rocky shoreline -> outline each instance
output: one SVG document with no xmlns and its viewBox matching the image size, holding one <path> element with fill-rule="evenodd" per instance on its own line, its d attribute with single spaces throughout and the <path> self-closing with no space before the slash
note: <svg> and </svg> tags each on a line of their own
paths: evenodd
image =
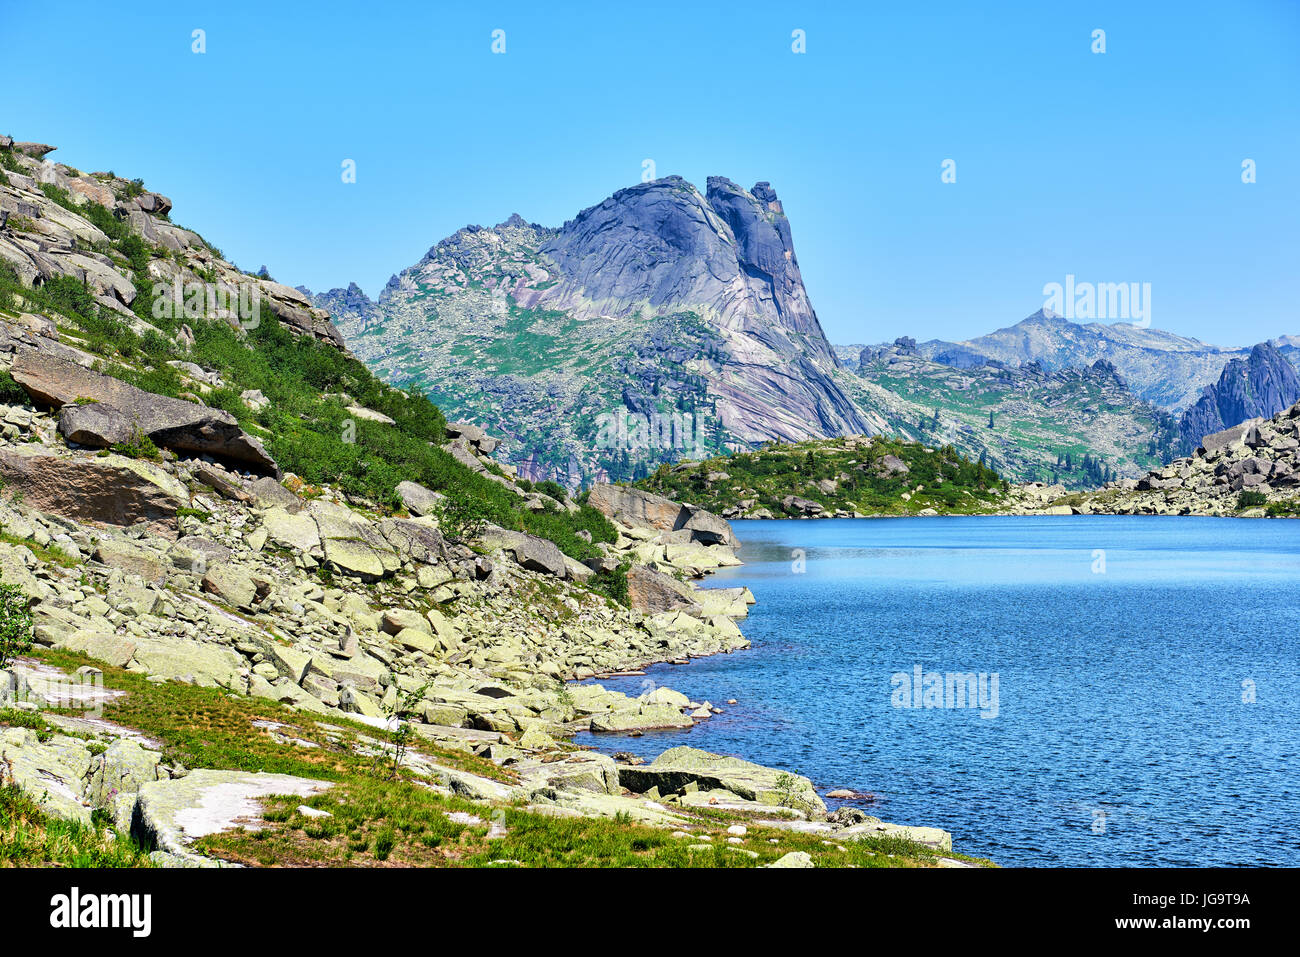
<svg viewBox="0 0 1300 957">
<path fill-rule="evenodd" d="M 63 730 L 49 738 L 15 725 L 0 732 L 0 762 L 5 781 L 27 790 L 47 812 L 88 825 L 96 809 L 151 848 L 158 865 L 210 865 L 192 846 L 201 833 L 177 824 L 214 793 L 237 795 L 240 815 L 271 793 L 318 793 L 312 781 L 170 765 L 159 743 L 126 726 L 63 718 L 48 711 L 64 687 L 111 668 L 281 704 L 297 714 L 346 717 L 376 730 L 362 745 L 382 752 L 396 697 L 419 687 L 423 694 L 407 721 L 415 736 L 407 767 L 449 793 L 491 803 L 523 801 L 538 812 L 617 817 L 691 833 L 694 809 L 747 813 L 770 827 L 848 839 L 898 836 L 949 855 L 952 837 L 941 831 L 891 825 L 852 811 L 829 815 L 810 781 L 736 759 L 676 747 L 644 767 L 564 744 L 575 730 L 617 733 L 690 726 L 717 711 L 664 687 L 637 698 L 576 681 L 747 648 L 737 625 L 755 599 L 746 589 L 698 589 L 693 582 L 713 569 L 738 564 L 730 524 L 699 509 L 612 487 L 597 488 L 591 497 L 620 532 L 592 569 L 559 557 L 540 540 L 487 527 L 473 548 L 444 539 L 434 520 L 416 515 L 429 492 L 405 487 L 411 516 L 374 520 L 323 488 L 305 498 L 292 475 L 282 483 L 209 460 L 173 456 L 155 463 L 80 450 L 59 440 L 57 419 L 34 406 L 1 407 L 0 467 L 10 498 L 0 504 L 2 578 L 30 595 L 38 646 L 85 655 L 102 664 L 54 677 L 38 660 L 22 659 L 1 677 L 7 707 L 47 719 Z M 478 756 L 513 774 L 509 786 L 448 766 L 421 753 L 421 743 Z M 631 561 L 628 607 L 623 608 L 580 587 L 585 576 Z M 100 499 L 69 487 L 69 477 L 89 469 L 108 494 Z M 115 524 L 121 502 L 139 503 L 130 525 Z"/>
</svg>

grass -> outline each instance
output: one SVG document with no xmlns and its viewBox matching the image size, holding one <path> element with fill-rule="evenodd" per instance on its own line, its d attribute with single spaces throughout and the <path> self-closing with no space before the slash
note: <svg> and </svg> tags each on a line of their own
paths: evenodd
<svg viewBox="0 0 1300 957">
<path fill-rule="evenodd" d="M 67 568 L 77 567 L 84 564 L 84 560 L 76 559 L 64 552 L 56 546 L 42 546 L 29 539 L 24 539 L 12 534 L 0 531 L 0 542 L 27 548 L 41 561 Z"/>
<path fill-rule="evenodd" d="M 530 867 L 753 867 L 771 863 L 790 851 L 806 851 L 818 866 L 857 867 L 936 866 L 939 854 L 925 846 L 897 838 L 869 838 L 857 841 L 826 842 L 822 837 L 751 825 L 740 844 L 728 843 L 725 828 L 731 821 L 698 817 L 685 837 L 674 837 L 671 829 L 634 823 L 626 818 L 592 818 L 548 815 L 515 807 L 489 808 L 461 799 L 439 795 L 411 783 L 385 787 L 379 781 L 354 782 L 305 800 L 294 796 L 271 797 L 266 803 L 268 826 L 257 831 L 236 830 L 205 838 L 200 845 L 204 852 L 245 864 L 272 866 L 490 867 L 503 865 Z M 447 816 L 456 812 L 475 816 L 479 823 L 456 823 Z M 310 817 L 297 810 L 302 805 L 328 813 L 330 817 Z M 504 836 L 488 837 L 494 821 L 504 827 Z"/>
<path fill-rule="evenodd" d="M 555 817 L 513 806 L 489 806 L 434 792 L 415 778 L 389 779 L 371 756 L 358 751 L 360 736 L 375 737 L 379 732 L 344 718 L 294 712 L 274 702 L 172 682 L 149 682 L 144 676 L 95 662 L 104 671 L 104 687 L 127 692 L 105 705 L 104 719 L 139 730 L 162 743 L 164 759 L 187 767 L 279 772 L 335 782 L 333 789 L 307 799 L 288 795 L 265 800 L 267 826 L 257 831 L 236 830 L 203 838 L 197 849 L 226 859 L 257 866 L 497 866 L 503 860 L 531 867 L 749 867 L 770 862 L 795 849 L 808 852 L 819 866 L 935 866 L 938 855 L 926 846 L 884 837 L 841 843 L 756 825 L 750 816 L 707 809 L 681 809 L 691 820 L 689 838 L 673 838 L 671 830 L 615 819 Z M 15 852 L 0 847 L 0 862 L 42 863 L 126 866 L 147 862 L 129 842 L 77 830 L 18 803 L 18 812 L 0 811 L 0 838 L 11 832 L 6 812 L 27 823 Z M 442 749 L 418 739 L 412 747 L 441 764 L 509 783 L 512 772 L 465 752 Z M 83 654 L 41 649 L 35 655 L 47 664 L 70 670 L 93 661 Z M 49 730 L 38 714 L 0 711 L 0 723 Z M 758 857 L 729 848 L 725 827 L 742 820 L 750 827 L 741 846 Z M 278 722 L 280 735 L 312 742 L 312 748 L 277 739 L 256 721 Z M 446 816 L 457 811 L 478 816 L 482 824 L 457 824 Z M 489 840 L 487 831 L 495 818 L 507 829 L 504 837 Z M 296 810 L 302 803 L 332 816 L 313 819 Z M 708 851 L 690 850 L 697 843 L 710 843 Z"/>
<path fill-rule="evenodd" d="M 112 832 L 67 821 L 48 815 L 20 789 L 12 786 L 0 786 L 0 867 L 140 868 L 152 866 L 147 853 L 127 837 Z"/>
</svg>

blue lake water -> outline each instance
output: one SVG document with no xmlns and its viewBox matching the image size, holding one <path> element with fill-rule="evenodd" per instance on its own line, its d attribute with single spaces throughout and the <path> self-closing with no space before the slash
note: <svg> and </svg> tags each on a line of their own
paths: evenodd
<svg viewBox="0 0 1300 957">
<path fill-rule="evenodd" d="M 889 821 L 942 827 L 953 832 L 955 849 L 1012 865 L 1118 866 L 1300 865 L 1300 521 L 1076 516 L 734 522 L 745 566 L 710 577 L 709 587 L 747 585 L 759 600 L 741 626 L 753 650 L 649 669 L 649 678 L 726 710 L 689 730 L 631 736 L 583 735 L 583 742 L 651 757 L 678 743 L 736 755 L 807 774 L 822 791 L 845 787 L 877 796 L 867 812 Z M 925 708 L 925 674 L 977 675 L 974 700 L 931 698 Z M 646 678 L 605 679 L 603 685 L 636 694 Z M 901 707 L 918 665 L 923 676 L 915 707 Z"/>
</svg>

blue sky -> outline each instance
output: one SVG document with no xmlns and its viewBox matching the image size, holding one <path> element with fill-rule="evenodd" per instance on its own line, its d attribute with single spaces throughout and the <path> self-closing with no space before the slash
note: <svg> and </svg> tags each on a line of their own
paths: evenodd
<svg viewBox="0 0 1300 957">
<path fill-rule="evenodd" d="M 1041 307 L 1049 281 L 1147 282 L 1154 326 L 1226 345 L 1300 332 L 1300 3 L 1253 0 L 1231 3 L 556 3 L 130 3 L 105 16 L 103 4 L 3 0 L 0 18 L 8 76 L 32 78 L 6 95 L 3 132 L 58 145 L 54 159 L 88 170 L 111 168 L 173 197 L 173 220 L 196 229 L 245 269 L 265 264 L 279 280 L 321 289 L 355 280 L 370 294 L 460 225 L 497 223 L 513 212 L 552 226 L 640 179 L 644 158 L 701 186 L 709 174 L 774 184 L 789 216 L 805 281 L 828 336 L 838 342 L 970 337 L 1016 321 Z M 191 32 L 205 29 L 207 53 L 191 53 Z M 506 30 L 506 54 L 491 53 L 493 29 Z M 341 182 L 343 159 L 357 162 L 357 183 Z M 943 160 L 956 160 L 957 182 L 940 182 Z M 1241 163 L 1255 160 L 1258 182 L 1242 184 Z M 794 29 L 805 30 L 807 53 L 790 51 Z M 1106 53 L 1091 52 L 1093 30 L 1105 29 Z"/>
</svg>

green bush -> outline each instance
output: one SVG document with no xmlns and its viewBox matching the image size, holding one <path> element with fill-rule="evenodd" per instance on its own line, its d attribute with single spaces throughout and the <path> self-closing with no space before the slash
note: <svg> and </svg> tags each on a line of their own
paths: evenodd
<svg viewBox="0 0 1300 957">
<path fill-rule="evenodd" d="M 0 374 L 0 403 L 11 405 L 26 404 L 28 397 L 26 391 L 17 382 L 8 370 L 2 370 Z"/>
<path fill-rule="evenodd" d="M 1237 505 L 1237 509 L 1240 510 L 1267 505 L 1268 501 L 1266 494 L 1257 490 L 1244 490 L 1238 495 Z"/>
<path fill-rule="evenodd" d="M 24 654 L 31 648 L 33 633 L 33 622 L 27 597 L 18 586 L 0 582 L 0 669 L 7 668 L 17 656 Z"/>
<path fill-rule="evenodd" d="M 588 587 L 592 590 L 604 595 L 621 605 L 627 606 L 629 602 L 628 572 L 630 565 L 629 560 L 624 560 L 614 569 L 610 570 L 602 569 L 594 573 L 587 581 Z"/>
</svg>

